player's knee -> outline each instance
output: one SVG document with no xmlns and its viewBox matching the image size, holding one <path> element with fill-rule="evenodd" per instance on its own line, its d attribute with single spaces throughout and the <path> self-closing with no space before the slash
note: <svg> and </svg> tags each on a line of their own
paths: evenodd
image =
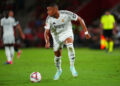
<svg viewBox="0 0 120 86">
<path fill-rule="evenodd" d="M 61 54 L 58 50 L 56 53 L 55 51 L 55 56 L 60 57 L 61 55 Z"/>
<path fill-rule="evenodd" d="M 73 43 L 73 39 L 71 38 L 67 38 L 65 41 L 66 45 L 68 43 Z"/>
</svg>

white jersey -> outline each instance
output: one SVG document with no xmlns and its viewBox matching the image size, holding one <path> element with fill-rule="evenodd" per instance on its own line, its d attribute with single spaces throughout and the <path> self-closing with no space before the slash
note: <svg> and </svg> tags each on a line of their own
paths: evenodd
<svg viewBox="0 0 120 86">
<path fill-rule="evenodd" d="M 0 24 L 3 28 L 3 40 L 4 44 L 11 44 L 15 43 L 14 32 L 14 25 L 15 27 L 18 23 L 14 21 L 16 20 L 12 17 L 5 18 L 5 17 L 1 19 L 1 24 Z"/>
<path fill-rule="evenodd" d="M 69 11 L 65 10 L 60 10 L 59 13 L 60 15 L 58 19 L 57 19 L 53 17 L 48 16 L 46 20 L 46 24 L 45 29 L 50 29 L 51 34 L 53 38 L 53 41 L 56 42 L 61 42 L 65 41 L 65 39 L 69 37 L 73 37 L 72 25 L 71 21 L 73 20 L 76 21 L 78 17 L 78 15 Z"/>
</svg>

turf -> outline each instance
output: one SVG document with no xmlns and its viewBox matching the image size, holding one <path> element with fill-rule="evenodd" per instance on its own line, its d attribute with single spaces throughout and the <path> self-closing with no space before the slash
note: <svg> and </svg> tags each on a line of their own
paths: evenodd
<svg viewBox="0 0 120 86">
<path fill-rule="evenodd" d="M 76 59 L 75 66 L 77 70 L 79 75 L 77 78 L 73 78 L 71 73 L 69 69 L 69 61 L 67 51 L 67 49 L 63 49 L 62 58 L 62 64 L 63 72 L 61 76 L 60 80 L 56 81 L 53 80 L 53 77 L 56 71 L 56 69 L 54 63 L 54 55 L 52 49 L 36 48 L 30 48 L 26 49 L 23 49 L 23 52 L 20 59 L 14 58 L 14 64 L 12 65 L 6 65 L 2 64 L 6 61 L 4 50 L 0 50 L 0 86 L 69 86 L 67 85 L 72 86 L 120 86 L 120 50 L 118 49 L 114 50 L 114 52 L 110 53 L 106 53 L 105 51 L 97 50 L 93 50 L 86 48 L 76 48 Z M 31 83 L 29 79 L 30 73 L 35 72 L 37 71 L 40 72 L 42 76 L 42 79 L 40 83 Z"/>
</svg>

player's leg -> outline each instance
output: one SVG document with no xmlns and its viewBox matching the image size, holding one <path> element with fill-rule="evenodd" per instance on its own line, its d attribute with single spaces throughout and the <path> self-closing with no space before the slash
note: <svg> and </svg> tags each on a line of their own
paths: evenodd
<svg viewBox="0 0 120 86">
<path fill-rule="evenodd" d="M 16 48 L 16 45 L 14 48 L 15 52 L 18 52 L 19 50 L 20 49 Z"/>
<path fill-rule="evenodd" d="M 112 52 L 113 50 L 114 42 L 113 41 L 113 37 L 112 39 L 113 35 L 113 30 L 110 30 L 109 33 L 108 38 L 109 36 L 109 52 Z"/>
<path fill-rule="evenodd" d="M 15 39 L 15 44 L 14 49 L 16 53 L 17 51 L 17 58 L 19 59 L 22 52 L 21 48 L 20 50 L 18 45 L 17 42 L 18 39 Z"/>
<path fill-rule="evenodd" d="M 22 52 L 22 50 L 18 48 L 18 46 L 16 44 L 14 48 L 15 52 L 17 52 L 17 58 L 19 59 Z"/>
<path fill-rule="evenodd" d="M 10 54 L 13 61 L 14 53 L 14 46 L 13 43 L 10 47 Z"/>
<path fill-rule="evenodd" d="M 54 50 L 55 58 L 54 59 L 57 70 L 57 71 L 54 77 L 54 80 L 58 80 L 62 72 L 61 63 L 61 56 L 62 48 L 60 48 L 60 44 L 56 44 L 55 46 L 54 44 Z"/>
<path fill-rule="evenodd" d="M 109 52 L 112 52 L 113 50 L 114 43 L 112 39 L 113 38 L 109 38 Z"/>
<path fill-rule="evenodd" d="M 109 42 L 108 37 L 105 37 L 106 40 L 105 45 L 106 51 L 108 51 L 109 47 Z"/>
<path fill-rule="evenodd" d="M 105 38 L 106 39 L 105 44 L 106 51 L 108 51 L 109 46 L 107 45 L 109 44 L 108 37 L 108 32 L 105 30 L 103 30 L 103 34 Z"/>
<path fill-rule="evenodd" d="M 7 45 L 5 45 L 5 51 L 7 59 L 6 65 L 7 64 L 12 64 L 12 61 L 10 53 L 10 47 Z"/>
<path fill-rule="evenodd" d="M 58 49 L 60 50 L 54 52 L 55 54 L 55 58 L 54 59 L 56 67 L 58 71 L 61 70 L 61 55 L 62 49 Z"/>
<path fill-rule="evenodd" d="M 17 53 L 17 58 L 19 59 L 21 55 L 22 51 L 20 48 Z"/>
<path fill-rule="evenodd" d="M 77 77 L 77 73 L 74 66 L 75 60 L 75 52 L 73 44 L 73 39 L 71 38 L 67 38 L 65 41 L 66 47 L 67 45 L 69 59 L 70 63 L 70 69 L 72 73 L 73 76 L 76 77 Z"/>
</svg>

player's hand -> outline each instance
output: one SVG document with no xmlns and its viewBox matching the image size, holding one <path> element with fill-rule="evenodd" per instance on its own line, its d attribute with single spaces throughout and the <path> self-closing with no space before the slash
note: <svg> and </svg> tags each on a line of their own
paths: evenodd
<svg viewBox="0 0 120 86">
<path fill-rule="evenodd" d="M 115 36 L 118 32 L 118 31 L 115 27 L 115 29 L 113 29 L 113 33 Z"/>
<path fill-rule="evenodd" d="M 45 48 L 48 48 L 46 49 L 50 48 L 50 43 L 49 42 L 45 44 Z"/>
<path fill-rule="evenodd" d="M 91 35 L 89 33 L 85 35 L 86 37 L 86 39 L 90 39 L 91 37 Z"/>
<path fill-rule="evenodd" d="M 21 34 L 21 38 L 24 40 L 25 39 L 25 35 L 23 34 Z"/>
</svg>

